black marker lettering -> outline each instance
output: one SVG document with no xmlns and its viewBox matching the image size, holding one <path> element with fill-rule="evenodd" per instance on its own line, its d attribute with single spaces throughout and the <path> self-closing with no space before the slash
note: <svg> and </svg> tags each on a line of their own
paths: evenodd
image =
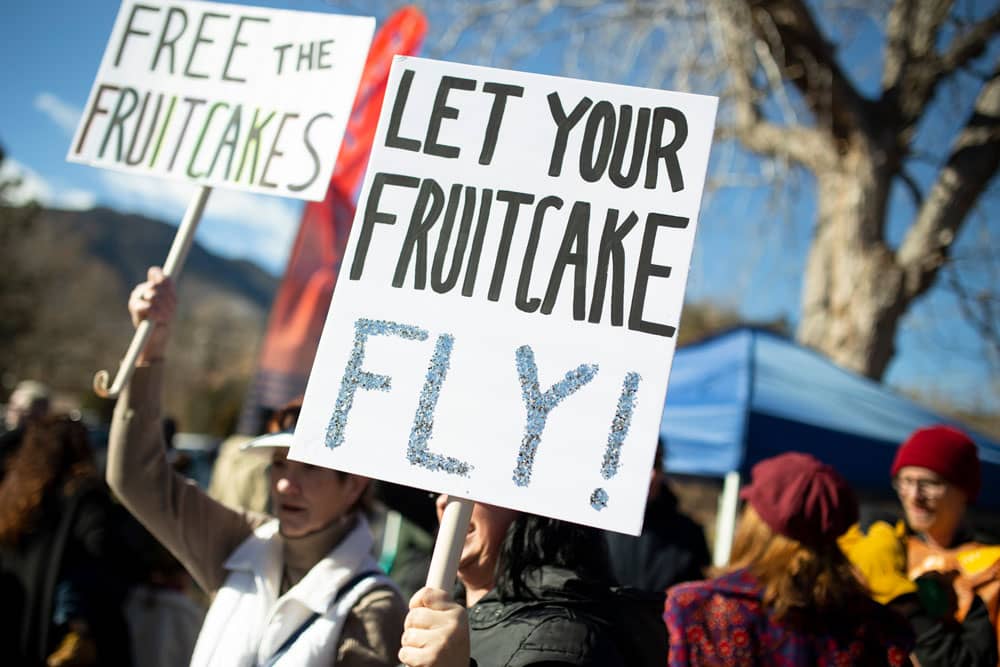
<svg viewBox="0 0 1000 667">
<path fill-rule="evenodd" d="M 241 31 L 245 22 L 252 21 L 265 23 L 269 23 L 269 18 L 242 16 L 238 19 L 237 24 L 223 70 L 222 75 L 222 80 L 237 82 L 246 82 L 245 78 L 231 75 L 229 71 L 231 65 L 233 61 L 233 57 L 237 47 L 249 46 L 248 42 L 240 41 Z"/>
<path fill-rule="evenodd" d="M 462 218 L 455 243 L 451 265 L 447 276 L 443 276 L 444 266 L 462 187 L 459 183 L 452 186 L 448 204 L 439 234 L 431 275 L 431 285 L 434 292 L 445 293 L 451 290 L 457 282 L 461 268 L 475 211 L 476 189 L 466 185 Z"/>
<path fill-rule="evenodd" d="M 311 186 L 319 174 L 320 168 L 320 158 L 318 153 L 310 140 L 310 132 L 314 123 L 321 118 L 333 118 L 332 114 L 326 113 L 320 113 L 313 117 L 308 123 L 303 134 L 303 139 L 306 147 L 313 161 L 314 168 L 311 176 L 307 181 L 299 185 L 289 184 L 288 189 L 294 192 L 302 191 Z"/>
<path fill-rule="evenodd" d="M 427 247 L 427 235 L 436 222 L 443 208 L 444 192 L 440 185 L 432 179 L 426 178 L 422 182 L 406 233 L 393 278 L 392 285 L 397 288 L 402 287 L 411 258 L 416 251 L 416 261 L 414 269 L 414 288 L 421 290 L 425 288 L 426 280 Z M 428 208 L 430 203 L 430 212 L 425 214 Z"/>
<path fill-rule="evenodd" d="M 535 256 L 540 238 L 545 213 L 549 208 L 561 209 L 563 202 L 561 198 L 554 196 L 548 196 L 541 199 L 536 207 L 530 232 L 522 263 L 515 299 L 515 304 L 517 308 L 525 312 L 531 313 L 539 308 L 541 301 L 538 297 L 529 298 L 528 293 Z"/>
<path fill-rule="evenodd" d="M 118 87 L 107 84 L 103 84 L 99 86 L 94 98 L 89 114 L 85 123 L 76 147 L 75 153 L 80 154 L 93 120 L 96 115 L 109 113 L 107 109 L 100 107 L 101 97 L 106 90 L 117 91 L 122 90 Z"/>
<path fill-rule="evenodd" d="M 379 172 L 374 175 L 362 219 L 362 227 L 349 275 L 350 280 L 357 280 L 361 277 L 375 224 L 379 223 L 391 225 L 395 224 L 396 215 L 379 211 L 378 205 L 383 189 L 387 185 L 414 188 L 420 187 L 420 180 L 415 177 Z"/>
<path fill-rule="evenodd" d="M 156 71 L 162 49 L 169 48 L 169 73 L 174 74 L 174 66 L 175 46 L 177 41 L 185 31 L 188 24 L 187 12 L 182 7 L 169 7 L 167 13 L 154 55 L 150 71 Z M 180 28 L 175 35 L 168 37 L 168 33 L 172 24 L 175 14 L 181 17 L 182 23 Z"/>
<path fill-rule="evenodd" d="M 195 59 L 198 48 L 201 44 L 212 44 L 215 40 L 202 36 L 207 23 L 210 18 L 228 19 L 230 15 L 212 12 L 205 12 L 202 16 L 195 36 L 184 72 L 185 76 L 192 78 L 198 78 L 203 79 L 208 78 L 207 74 L 200 73 L 192 71 L 192 65 Z"/>
<path fill-rule="evenodd" d="M 592 100 L 586 97 L 582 99 L 568 116 L 564 112 L 558 93 L 554 92 L 547 97 L 552 117 L 558 127 L 553 147 L 548 174 L 555 177 L 560 175 L 568 139 L 569 133 L 583 116 L 592 104 Z"/>
<path fill-rule="evenodd" d="M 511 242 L 521 205 L 531 205 L 535 199 L 533 194 L 502 190 L 497 192 L 496 200 L 507 203 L 507 209 L 496 258 L 491 282 L 488 295 L 488 299 L 492 301 L 498 301 L 503 282 L 509 255 Z"/>
<path fill-rule="evenodd" d="M 623 240 L 637 224 L 639 218 L 634 212 L 630 212 L 622 224 L 617 226 L 619 211 L 613 208 L 608 210 L 598 250 L 598 257 L 589 320 L 592 324 L 601 322 L 608 272 L 610 263 L 612 272 L 611 322 L 613 326 L 622 326 L 624 319 L 623 313 L 624 309 L 625 259 Z"/>
<path fill-rule="evenodd" d="M 402 116 L 406 103 L 414 74 L 413 70 L 408 69 L 403 71 L 391 114 L 385 142 L 386 147 L 412 151 L 419 151 L 421 147 L 420 140 L 400 137 L 399 132 Z"/>
<path fill-rule="evenodd" d="M 568 265 L 573 265 L 575 270 L 573 285 L 573 320 L 584 320 L 586 313 L 586 294 L 588 231 L 590 216 L 590 203 L 578 201 L 573 205 L 560 247 L 552 270 L 544 300 L 541 306 L 541 314 L 551 314 L 555 305 L 565 270 Z"/>
<path fill-rule="evenodd" d="M 127 41 L 130 35 L 149 36 L 150 32 L 142 30 L 134 29 L 133 24 L 139 11 L 143 10 L 156 12 L 161 11 L 159 7 L 140 4 L 134 4 L 130 13 L 122 39 L 119 45 L 118 51 L 113 65 L 117 68 L 120 64 L 122 55 Z"/>
<path fill-rule="evenodd" d="M 489 118 L 479 159 L 479 164 L 489 165 L 493 157 L 503 116 L 504 116 L 507 98 L 511 96 L 518 97 L 523 97 L 523 87 L 492 82 L 486 82 L 483 86 L 483 91 L 495 95 Z"/>
<path fill-rule="evenodd" d="M 682 174 L 677 156 L 677 152 L 683 145 L 687 137 L 687 126 L 686 119 L 682 112 L 677 109 L 669 107 L 658 107 L 653 112 L 652 131 L 647 160 L 645 185 L 645 189 L 655 189 L 658 175 L 658 161 L 662 158 L 665 163 L 673 192 L 681 191 L 684 187 Z M 665 146 L 661 144 L 665 120 L 670 120 L 674 128 L 674 135 L 669 144 Z"/>
<path fill-rule="evenodd" d="M 266 180 L 269 167 L 273 158 L 283 156 L 283 152 L 278 150 L 278 144 L 285 124 L 288 120 L 298 118 L 300 114 L 294 113 L 284 113 L 280 121 L 273 140 L 269 154 L 264 164 L 258 184 L 262 187 L 277 188 L 277 184 Z"/>
<path fill-rule="evenodd" d="M 669 337 L 675 334 L 675 327 L 658 323 L 645 321 L 642 317 L 649 277 L 669 278 L 671 272 L 671 266 L 652 264 L 652 258 L 658 227 L 684 229 L 687 225 L 690 219 L 669 215 L 650 213 L 646 219 L 629 316 L 628 329 Z"/>
<path fill-rule="evenodd" d="M 462 295 L 468 297 L 473 295 L 476 278 L 487 226 L 491 210 L 493 190 L 489 189 L 483 189 L 480 198 L 479 213 L 466 270 L 465 278 L 463 282 Z"/>
<path fill-rule="evenodd" d="M 454 107 L 447 106 L 447 99 L 451 89 L 468 90 L 475 90 L 476 84 L 475 80 L 448 76 L 442 76 L 432 109 L 424 145 L 424 152 L 438 157 L 457 158 L 461 152 L 458 147 L 441 144 L 437 142 L 442 120 L 447 119 L 457 119 L 460 111 Z"/>
</svg>

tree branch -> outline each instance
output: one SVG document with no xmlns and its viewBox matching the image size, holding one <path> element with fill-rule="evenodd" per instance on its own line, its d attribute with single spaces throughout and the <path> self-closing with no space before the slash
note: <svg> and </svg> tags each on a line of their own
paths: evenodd
<svg viewBox="0 0 1000 667">
<path fill-rule="evenodd" d="M 898 0 L 891 10 L 887 24 L 887 45 L 883 78 L 883 91 L 880 102 L 886 117 L 891 118 L 898 156 L 904 154 L 910 145 L 915 128 L 941 81 L 983 53 L 990 39 L 1000 31 L 1000 11 L 995 12 L 973 25 L 956 37 L 942 55 L 936 51 L 939 30 L 947 19 L 952 3 L 948 0 Z"/>
<path fill-rule="evenodd" d="M 915 209 L 919 210 L 923 203 L 924 198 L 919 186 L 914 178 L 905 168 L 901 168 L 898 174 L 903 183 L 910 195 Z"/>
<path fill-rule="evenodd" d="M 952 2 L 948 0 L 897 0 L 889 12 L 886 27 L 886 44 L 882 84 L 884 91 L 910 90 L 915 82 L 911 80 L 915 74 L 931 74 L 938 69 L 935 41 L 939 29 L 947 18 Z"/>
<path fill-rule="evenodd" d="M 791 160 L 813 169 L 820 169 L 829 158 L 831 148 L 821 130 L 797 125 L 790 127 L 769 122 L 764 119 L 757 101 L 767 95 L 754 84 L 754 74 L 759 64 L 757 53 L 762 46 L 774 59 L 767 63 L 772 67 L 784 68 L 786 64 L 776 56 L 774 46 L 766 46 L 745 28 L 750 18 L 737 3 L 724 2 L 714 6 L 719 31 L 715 36 L 717 47 L 726 57 L 734 116 L 732 126 L 719 126 L 718 138 L 736 138 L 750 150 L 766 156 Z"/>
<path fill-rule="evenodd" d="M 961 283 L 957 271 L 953 267 L 952 271 L 945 273 L 948 285 L 955 295 L 960 310 L 966 322 L 978 333 L 985 343 L 992 349 L 994 358 L 1000 359 L 1000 319 L 994 309 L 995 298 L 988 294 L 975 296 L 970 294 Z"/>
<path fill-rule="evenodd" d="M 1000 65 L 981 90 L 970 118 L 957 137 L 947 161 L 929 192 L 915 222 L 907 234 L 897 253 L 897 262 L 906 274 L 906 291 L 911 300 L 927 290 L 947 258 L 958 231 L 979 196 L 986 187 L 1000 164 Z"/>
<path fill-rule="evenodd" d="M 871 132 L 866 120 L 868 103 L 860 94 L 837 63 L 833 47 L 821 32 L 804 0 L 746 0 L 751 12 L 751 22 L 754 30 L 768 45 L 782 69 L 782 75 L 798 89 L 820 127 L 825 126 L 837 141 L 852 141 L 859 132 L 869 136 Z"/>
<path fill-rule="evenodd" d="M 964 66 L 970 61 L 983 53 L 990 39 L 1000 32 L 1000 8 L 993 14 L 974 24 L 963 34 L 955 38 L 941 57 L 941 74 L 946 75 Z"/>
<path fill-rule="evenodd" d="M 804 126 L 786 126 L 767 122 L 756 116 L 739 120 L 731 126 L 719 126 L 716 133 L 717 139 L 737 139 L 749 150 L 762 156 L 790 160 L 815 171 L 830 168 L 833 162 L 828 157 L 831 149 L 825 135 L 815 129 Z"/>
</svg>

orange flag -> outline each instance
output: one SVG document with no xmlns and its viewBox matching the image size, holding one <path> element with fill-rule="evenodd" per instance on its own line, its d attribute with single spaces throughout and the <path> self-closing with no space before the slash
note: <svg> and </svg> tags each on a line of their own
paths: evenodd
<svg viewBox="0 0 1000 667">
<path fill-rule="evenodd" d="M 355 204 L 372 146 L 393 55 L 416 55 L 427 32 L 427 18 L 415 7 L 404 7 L 391 16 L 374 37 L 325 200 L 321 202 L 307 202 L 286 271 L 275 298 L 263 342 L 257 369 L 245 399 L 238 430 L 244 433 L 259 433 L 270 411 L 303 394 L 330 303 L 355 211 Z"/>
</svg>

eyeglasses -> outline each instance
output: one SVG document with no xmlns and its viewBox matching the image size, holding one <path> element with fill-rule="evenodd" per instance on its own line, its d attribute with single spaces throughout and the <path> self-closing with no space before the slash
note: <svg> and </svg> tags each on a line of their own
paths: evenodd
<svg viewBox="0 0 1000 667">
<path fill-rule="evenodd" d="M 915 492 L 918 495 L 931 500 L 937 499 L 944 495 L 948 487 L 948 483 L 944 480 L 936 479 L 898 477 L 893 480 L 892 485 L 895 491 L 899 494 L 910 494 Z"/>
</svg>

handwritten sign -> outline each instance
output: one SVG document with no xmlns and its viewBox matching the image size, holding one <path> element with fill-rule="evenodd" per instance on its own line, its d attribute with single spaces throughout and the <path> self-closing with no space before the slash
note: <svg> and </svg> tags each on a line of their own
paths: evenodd
<svg viewBox="0 0 1000 667">
<path fill-rule="evenodd" d="M 336 159 L 374 29 L 373 18 L 278 10 L 204 2 L 163 3 L 152 0 L 124 0 L 67 159 L 108 168 L 188 180 L 199 183 L 312 200 L 322 200 Z"/>
<path fill-rule="evenodd" d="M 639 533 L 693 243 L 717 105 L 715 98 L 400 57 L 396 58 L 348 248 L 307 390 L 291 456 L 299 460 L 498 505 L 633 534 Z"/>
</svg>

